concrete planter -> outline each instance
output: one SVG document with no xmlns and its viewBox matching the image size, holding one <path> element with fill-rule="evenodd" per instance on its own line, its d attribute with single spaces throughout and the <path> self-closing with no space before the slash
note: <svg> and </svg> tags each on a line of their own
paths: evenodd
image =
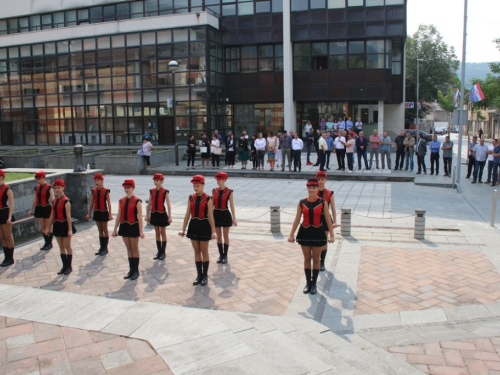
<svg viewBox="0 0 500 375">
<path fill-rule="evenodd" d="M 43 168 L 48 169 L 73 169 L 75 161 L 74 152 L 69 152 L 67 153 L 61 153 L 46 155 L 43 159 Z M 93 166 L 95 154 L 89 153 L 84 152 L 83 159 L 83 164 L 85 168 L 88 164 Z"/>
<path fill-rule="evenodd" d="M 127 152 L 122 154 L 118 154 L 96 155 L 94 159 L 96 168 L 103 169 L 108 174 L 136 175 L 141 173 L 139 172 L 146 168 L 145 159 L 141 156 L 137 156 L 136 151 L 132 152 Z M 153 152 L 150 159 L 151 166 L 154 167 L 167 163 L 171 163 L 175 162 L 175 149 L 169 149 L 163 151 Z"/>
<path fill-rule="evenodd" d="M 44 167 L 43 161 L 43 157 L 37 153 L 24 154 L 20 153 L 15 153 L 9 154 L 7 153 L 2 155 L 5 164 L 7 168 L 33 168 L 40 169 Z"/>
</svg>

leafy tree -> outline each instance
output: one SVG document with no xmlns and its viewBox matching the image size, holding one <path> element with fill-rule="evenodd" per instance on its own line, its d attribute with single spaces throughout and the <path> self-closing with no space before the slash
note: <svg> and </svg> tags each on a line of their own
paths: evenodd
<svg viewBox="0 0 500 375">
<path fill-rule="evenodd" d="M 437 98 L 437 100 L 440 106 L 447 112 L 448 112 L 448 126 L 450 132 L 450 128 L 451 124 L 450 119 L 451 121 L 451 115 L 453 112 L 455 108 L 454 103 L 455 103 L 455 99 L 456 89 L 455 91 L 450 87 L 449 87 L 447 92 L 445 96 L 441 91 L 438 91 Z"/>
</svg>

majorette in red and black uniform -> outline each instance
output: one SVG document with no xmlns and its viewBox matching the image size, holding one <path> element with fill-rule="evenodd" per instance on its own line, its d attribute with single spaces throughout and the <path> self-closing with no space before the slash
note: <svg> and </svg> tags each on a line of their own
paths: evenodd
<svg viewBox="0 0 500 375">
<path fill-rule="evenodd" d="M 9 214 L 9 209 L 7 191 L 12 188 L 4 182 L 0 187 L 0 225 L 5 224 L 6 224 Z M 12 215 L 11 218 L 11 222 L 15 221 L 14 215 Z"/>
<path fill-rule="evenodd" d="M 215 189 L 214 188 L 212 194 L 214 210 L 213 212 L 215 227 L 231 227 L 233 221 L 231 213 L 229 210 L 229 200 L 231 195 L 233 191 L 226 187 L 223 191 L 219 187 Z"/>
<path fill-rule="evenodd" d="M 205 241 L 209 241 L 211 238 L 211 227 L 210 222 L 208 216 L 208 203 L 211 199 L 209 195 L 204 192 L 200 197 L 196 193 L 189 196 L 190 210 L 191 216 L 186 236 L 187 237 L 193 240 Z"/>
<path fill-rule="evenodd" d="M 64 195 L 60 197 L 55 197 L 52 203 L 52 217 L 53 227 L 52 231 L 54 236 L 59 237 L 68 237 L 68 220 L 65 207 L 70 200 Z M 54 180 L 54 186 L 65 186 L 63 180 Z M 72 226 L 72 231 L 75 235 L 76 229 Z"/>
<path fill-rule="evenodd" d="M 94 187 L 91 192 L 92 192 L 94 204 L 93 207 L 93 220 L 96 221 L 105 221 L 105 222 L 109 221 L 109 210 L 107 204 L 107 198 L 110 193 L 110 189 L 103 187 L 100 189 Z M 96 174 L 94 178 L 103 176 L 96 176 L 100 174 Z M 103 180 L 103 178 L 100 179 Z"/>
<path fill-rule="evenodd" d="M 118 234 L 123 237 L 140 237 L 138 220 L 137 203 L 142 201 L 135 195 L 130 198 L 124 197 L 119 201 L 120 215 L 120 224 Z"/>
<path fill-rule="evenodd" d="M 318 190 L 318 196 L 323 199 L 328 206 L 329 211 L 330 209 L 330 200 L 334 193 L 330 190 L 325 188 L 324 190 Z M 323 227 L 324 231 L 327 232 L 329 231 L 324 214 L 323 213 L 321 220 Z M 333 219 L 330 213 L 331 222 L 333 223 Z"/>
<path fill-rule="evenodd" d="M 38 184 L 35 188 L 35 193 L 36 201 L 34 209 L 34 217 L 39 218 L 49 218 L 51 213 L 51 205 L 49 201 L 50 199 L 50 191 L 53 187 L 50 184 L 46 183 L 42 185 Z M 46 177 L 44 171 L 39 171 L 35 173 L 35 178 L 37 179 Z"/>
<path fill-rule="evenodd" d="M 305 246 L 321 247 L 327 245 L 327 238 L 322 223 L 322 216 L 326 202 L 322 198 L 318 197 L 314 201 L 310 202 L 307 198 L 301 200 L 300 205 L 302 213 L 302 221 L 296 239 L 299 244 Z"/>
<path fill-rule="evenodd" d="M 150 190 L 150 200 L 151 204 L 150 211 L 150 224 L 154 226 L 163 227 L 169 226 L 168 219 L 168 215 L 166 211 L 165 203 L 167 195 L 170 191 L 162 187 L 159 189 L 154 188 Z"/>
</svg>

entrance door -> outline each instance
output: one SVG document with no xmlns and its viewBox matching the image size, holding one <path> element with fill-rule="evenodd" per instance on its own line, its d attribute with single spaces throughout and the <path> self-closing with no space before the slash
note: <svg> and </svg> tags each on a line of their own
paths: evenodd
<svg viewBox="0 0 500 375">
<path fill-rule="evenodd" d="M 158 141 L 159 145 L 175 145 L 175 140 L 174 117 L 158 117 Z"/>
<path fill-rule="evenodd" d="M 1 141 L 2 145 L 14 145 L 13 136 L 13 126 L 12 122 L 0 122 Z"/>
</svg>

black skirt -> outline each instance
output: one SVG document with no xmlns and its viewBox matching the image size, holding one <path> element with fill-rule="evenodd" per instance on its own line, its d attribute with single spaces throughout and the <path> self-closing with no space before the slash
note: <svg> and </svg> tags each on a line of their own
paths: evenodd
<svg viewBox="0 0 500 375">
<path fill-rule="evenodd" d="M 321 220 L 322 225 L 325 232 L 329 232 L 328 226 L 327 225 L 326 220 L 324 215 L 322 215 Z M 330 218 L 333 225 L 333 218 L 330 214 Z"/>
<path fill-rule="evenodd" d="M 215 227 L 230 227 L 233 225 L 232 222 L 232 216 L 229 210 L 219 210 L 215 209 L 213 212 Z"/>
<path fill-rule="evenodd" d="M 49 218 L 51 214 L 51 205 L 42 206 L 40 205 L 36 205 L 34 209 L 34 217 L 37 218 Z"/>
<path fill-rule="evenodd" d="M 93 214 L 93 220 L 95 221 L 106 222 L 110 220 L 109 217 L 109 212 L 107 211 L 94 211 Z"/>
<path fill-rule="evenodd" d="M 52 234 L 57 237 L 68 237 L 68 225 L 67 221 L 57 221 L 53 223 L 53 227 Z M 74 225 L 72 223 L 72 230 L 73 236 L 77 231 Z"/>
<path fill-rule="evenodd" d="M 305 246 L 321 247 L 327 245 L 327 238 L 323 226 L 318 227 L 310 226 L 306 228 L 301 225 L 298 232 L 296 240 L 300 245 Z"/>
<path fill-rule="evenodd" d="M 186 237 L 192 239 L 192 240 L 207 241 L 211 240 L 211 227 L 210 223 L 208 219 L 191 219 L 189 223 L 187 232 Z"/>
<path fill-rule="evenodd" d="M 150 224 L 154 226 L 162 227 L 166 227 L 170 225 L 168 222 L 168 216 L 166 212 L 152 212 L 150 216 Z"/>
<path fill-rule="evenodd" d="M 5 207 L 2 209 L 0 209 L 0 225 L 5 224 L 6 224 L 8 217 L 9 211 L 9 207 Z M 11 217 L 11 223 L 15 222 L 15 218 L 13 214 Z"/>
<path fill-rule="evenodd" d="M 139 223 L 130 224 L 128 223 L 120 223 L 118 233 L 119 236 L 126 237 L 131 237 L 135 238 L 140 237 L 139 230 Z"/>
</svg>

